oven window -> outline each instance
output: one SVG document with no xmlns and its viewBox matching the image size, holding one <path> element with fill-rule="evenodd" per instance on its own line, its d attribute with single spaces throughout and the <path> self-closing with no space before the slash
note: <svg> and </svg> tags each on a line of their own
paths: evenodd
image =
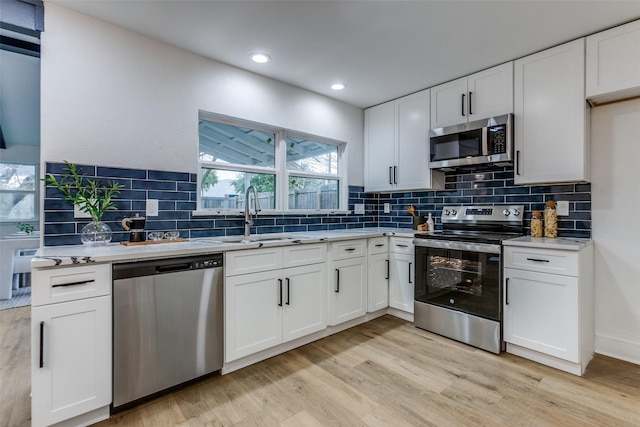
<svg viewBox="0 0 640 427">
<path fill-rule="evenodd" d="M 494 320 L 500 320 L 500 255 L 454 250 L 416 247 L 416 276 L 415 297 L 416 301 L 432 304 Z"/>
</svg>

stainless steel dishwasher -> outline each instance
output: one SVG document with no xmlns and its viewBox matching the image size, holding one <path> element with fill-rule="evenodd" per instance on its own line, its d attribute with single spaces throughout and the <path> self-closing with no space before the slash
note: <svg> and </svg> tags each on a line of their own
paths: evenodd
<svg viewBox="0 0 640 427">
<path fill-rule="evenodd" d="M 222 307 L 223 265 L 223 254 L 213 254 L 117 264 L 113 264 L 113 412 L 129 407 L 135 401 L 191 380 L 221 370 L 223 362 L 223 311 Z"/>
</svg>

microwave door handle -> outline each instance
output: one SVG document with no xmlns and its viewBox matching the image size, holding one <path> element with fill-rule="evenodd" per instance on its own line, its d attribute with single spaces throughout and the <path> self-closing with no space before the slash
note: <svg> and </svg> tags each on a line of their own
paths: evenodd
<svg viewBox="0 0 640 427">
<path fill-rule="evenodd" d="M 485 157 L 490 155 L 489 151 L 488 136 L 488 127 L 483 127 L 482 130 L 482 153 Z"/>
</svg>

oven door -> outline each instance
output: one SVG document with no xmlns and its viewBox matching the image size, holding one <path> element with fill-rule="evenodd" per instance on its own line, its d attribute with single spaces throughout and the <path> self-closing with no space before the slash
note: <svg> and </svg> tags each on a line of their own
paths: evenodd
<svg viewBox="0 0 640 427">
<path fill-rule="evenodd" d="M 415 301 L 430 304 L 496 321 L 501 321 L 501 273 L 500 246 L 490 245 L 473 245 L 473 249 L 465 248 L 464 244 L 453 244 L 449 242 L 433 242 L 435 247 L 422 246 L 428 242 L 418 242 L 415 248 L 416 275 L 415 286 Z"/>
</svg>

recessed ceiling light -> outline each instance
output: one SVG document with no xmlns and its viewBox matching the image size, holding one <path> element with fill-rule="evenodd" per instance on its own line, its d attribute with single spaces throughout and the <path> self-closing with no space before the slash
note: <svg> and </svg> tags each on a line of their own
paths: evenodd
<svg viewBox="0 0 640 427">
<path fill-rule="evenodd" d="M 254 53 L 250 55 L 250 56 L 252 60 L 253 61 L 261 64 L 269 62 L 271 59 L 268 55 L 261 53 Z"/>
<path fill-rule="evenodd" d="M 335 83 L 331 85 L 331 89 L 336 90 L 336 91 L 343 90 L 346 86 L 345 84 L 341 83 Z"/>
</svg>

